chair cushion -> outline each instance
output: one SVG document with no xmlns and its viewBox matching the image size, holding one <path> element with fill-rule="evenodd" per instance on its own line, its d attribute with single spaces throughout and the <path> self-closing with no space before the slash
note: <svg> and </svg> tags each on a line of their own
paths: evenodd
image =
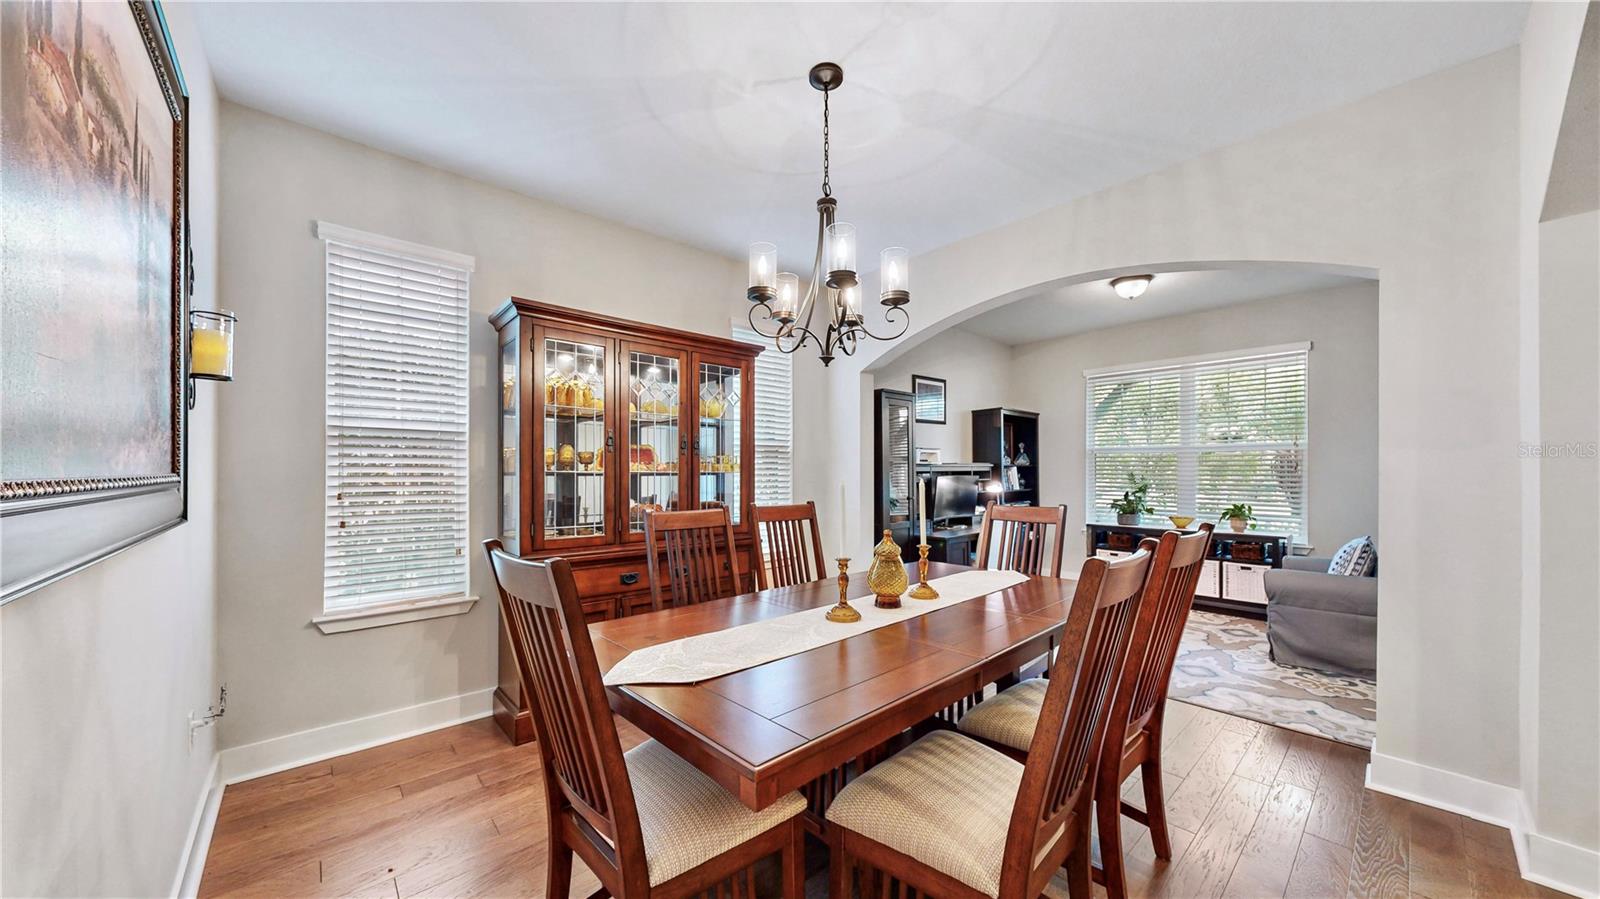
<svg viewBox="0 0 1600 899">
<path fill-rule="evenodd" d="M 1353 539 L 1342 546 L 1334 556 L 1328 567 L 1327 573 L 1333 575 L 1365 577 L 1371 574 L 1376 565 L 1377 559 L 1375 546 L 1370 536 L 1362 536 Z"/>
<path fill-rule="evenodd" d="M 1038 719 L 1050 681 L 1043 678 L 1034 678 L 1018 684 L 979 704 L 960 719 L 957 726 L 960 731 L 987 741 L 1025 752 L 1029 750 Z"/>
<path fill-rule="evenodd" d="M 646 853 L 650 884 L 655 887 L 726 852 L 803 812 L 807 804 L 799 792 L 791 792 L 760 812 L 752 812 L 732 794 L 657 741 L 649 740 L 627 752 L 624 757 L 634 792 Z"/>
<path fill-rule="evenodd" d="M 827 811 L 827 820 L 910 857 L 989 896 L 998 896 L 1002 854 L 1024 766 L 989 747 L 950 731 L 935 731 L 858 777 L 839 793 Z"/>
</svg>

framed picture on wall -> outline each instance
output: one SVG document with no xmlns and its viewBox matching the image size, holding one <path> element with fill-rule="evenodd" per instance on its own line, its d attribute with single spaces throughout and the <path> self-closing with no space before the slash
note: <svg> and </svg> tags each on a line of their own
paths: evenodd
<svg viewBox="0 0 1600 899">
<path fill-rule="evenodd" d="M 13 599 L 185 521 L 185 338 L 188 287 L 187 208 L 187 95 L 161 8 L 156 2 L 102 3 L 43 0 L 0 4 L 0 73 L 6 86 L 0 108 L 0 166 L 6 172 L 0 225 L 8 236 L 0 253 L 6 276 L 0 291 L 0 370 L 5 398 L 0 414 L 6 444 L 0 468 L 0 603 Z"/>
<path fill-rule="evenodd" d="M 914 396 L 915 419 L 916 423 L 946 424 L 946 380 L 929 376 L 912 374 L 912 392 Z"/>
</svg>

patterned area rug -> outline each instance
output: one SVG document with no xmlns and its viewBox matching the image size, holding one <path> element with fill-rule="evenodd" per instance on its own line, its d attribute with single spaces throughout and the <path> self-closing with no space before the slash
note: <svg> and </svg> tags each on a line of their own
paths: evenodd
<svg viewBox="0 0 1600 899">
<path fill-rule="evenodd" d="M 1261 722 L 1322 737 L 1366 749 L 1371 747 L 1375 734 L 1376 686 L 1374 681 L 1277 664 L 1269 658 L 1265 622 L 1195 610 L 1191 613 L 1180 646 L 1169 689 L 1170 698 Z"/>
</svg>

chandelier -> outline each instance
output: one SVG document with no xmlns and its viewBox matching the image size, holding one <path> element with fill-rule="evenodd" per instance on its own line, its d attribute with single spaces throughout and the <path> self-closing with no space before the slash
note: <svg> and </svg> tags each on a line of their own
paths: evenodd
<svg viewBox="0 0 1600 899">
<path fill-rule="evenodd" d="M 837 201 L 833 198 L 829 173 L 829 95 L 843 83 L 842 67 L 825 61 L 810 69 L 809 84 L 823 93 L 822 194 L 816 204 L 818 218 L 817 243 L 808 286 L 803 299 L 799 294 L 799 278 L 795 273 L 778 271 L 777 247 L 769 241 L 750 244 L 748 298 L 751 302 L 748 318 L 753 330 L 770 339 L 783 353 L 792 353 L 809 343 L 814 344 L 825 367 L 839 354 L 852 355 L 862 339 L 892 340 L 904 335 L 909 324 L 909 254 L 904 247 L 890 247 L 880 252 L 880 304 L 885 307 L 885 322 L 892 328 L 898 323 L 898 332 L 878 335 L 867 328 L 860 300 L 860 280 L 857 273 L 857 237 L 854 225 L 836 220 Z"/>
</svg>

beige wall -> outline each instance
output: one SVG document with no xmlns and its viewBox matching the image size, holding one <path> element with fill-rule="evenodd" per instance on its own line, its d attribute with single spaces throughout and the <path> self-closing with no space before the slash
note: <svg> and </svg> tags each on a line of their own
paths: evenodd
<svg viewBox="0 0 1600 899">
<path fill-rule="evenodd" d="M 1540 453 L 1525 461 L 1541 471 L 1541 579 L 1538 682 L 1544 703 L 1539 722 L 1538 779 L 1529 796 L 1540 834 L 1589 849 L 1600 848 L 1600 706 L 1595 693 L 1600 684 L 1600 598 L 1596 587 L 1600 579 L 1600 427 L 1600 212 L 1590 212 L 1545 223 L 1540 229 L 1541 337 L 1541 420 Z"/>
<path fill-rule="evenodd" d="M 1379 755 L 1396 763 L 1504 786 L 1518 783 L 1518 681 L 1514 664 L 1484 665 L 1484 660 L 1517 658 L 1519 573 L 1504 555 L 1519 539 L 1517 283 L 1518 57 L 1512 49 L 1447 70 L 919 256 L 913 334 L 890 348 L 874 346 L 834 369 L 829 385 L 838 445 L 859 449 L 838 455 L 827 478 L 850 481 L 858 497 L 869 495 L 870 378 L 861 376 L 938 331 L 1039 286 L 1104 276 L 1163 263 L 1278 261 L 1350 266 L 1379 274 L 1379 519 L 1385 554 L 1380 576 L 1386 604 L 1379 622 Z M 847 511 L 855 545 L 866 546 L 871 509 L 854 499 Z M 1450 541 L 1437 539 L 1442 523 L 1482 521 L 1494 526 L 1455 528 Z"/>
<path fill-rule="evenodd" d="M 495 390 L 489 389 L 495 334 L 485 318 L 511 294 L 726 336 L 733 315 L 743 315 L 742 264 L 381 152 L 237 105 L 224 104 L 222 113 L 223 295 L 241 317 L 237 354 L 240 377 L 231 387 L 221 423 L 220 554 L 220 659 L 235 704 L 224 725 L 223 744 L 231 747 L 493 687 L 496 660 L 494 587 L 477 545 L 497 528 Z M 309 623 L 322 609 L 324 250 L 312 231 L 317 219 L 476 256 L 471 285 L 471 589 L 483 599 L 466 615 L 326 636 Z"/>
<path fill-rule="evenodd" d="M 972 461 L 971 410 L 1010 404 L 1014 408 L 1033 408 L 1018 403 L 1009 387 L 1011 347 L 994 340 L 958 328 L 942 333 L 875 373 L 875 387 L 910 391 L 913 373 L 947 379 L 946 425 L 916 423 L 914 427 L 916 447 L 940 449 L 943 462 Z"/>
<path fill-rule="evenodd" d="M 1105 519 L 1106 510 L 1085 510 L 1085 443 L 1083 370 L 1311 340 L 1308 478 L 1309 537 L 1318 554 L 1329 554 L 1345 541 L 1361 534 L 1378 535 L 1378 334 L 1378 285 L 1365 284 L 1284 296 L 1197 313 L 1120 326 L 1016 347 L 1009 359 L 1010 403 L 1040 412 L 1043 502 L 1068 504 L 1069 535 L 1063 560 L 1074 569 L 1083 560 L 1081 530 L 1084 520 Z"/>
<path fill-rule="evenodd" d="M 198 408 L 190 414 L 188 522 L 0 608 L 0 857 L 0 888 L 6 896 L 155 896 L 172 892 L 214 756 L 215 731 L 201 729 L 190 746 L 187 714 L 204 710 L 216 695 L 215 613 L 217 414 L 236 398 L 225 384 L 201 386 Z M 196 308 L 223 307 L 217 288 L 217 105 L 210 70 L 186 7 L 168 4 L 166 12 L 191 96 L 190 177 Z"/>
</svg>

